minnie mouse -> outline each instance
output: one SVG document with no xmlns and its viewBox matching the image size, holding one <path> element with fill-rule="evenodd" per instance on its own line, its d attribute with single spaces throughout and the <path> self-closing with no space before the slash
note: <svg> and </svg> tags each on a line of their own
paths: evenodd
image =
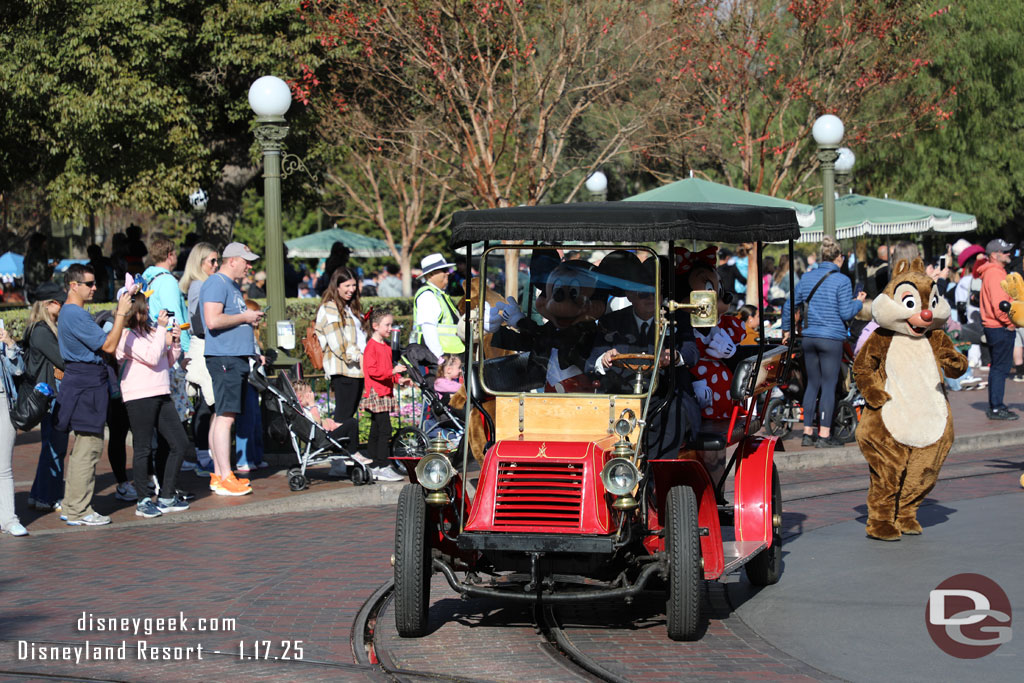
<svg viewBox="0 0 1024 683">
<path fill-rule="evenodd" d="M 713 327 L 704 331 L 698 330 L 694 332 L 701 359 L 691 370 L 694 381 L 693 385 L 704 419 L 717 420 L 730 418 L 733 406 L 731 392 L 733 373 L 723 361 L 735 355 L 737 346 L 746 334 L 741 320 L 734 316 L 722 315 L 728 310 L 733 294 L 722 291 L 716 265 L 717 246 L 710 246 L 699 252 L 693 252 L 683 248 L 675 248 L 677 282 L 676 287 L 682 300 L 686 300 L 692 291 L 706 290 L 717 292 L 719 322 Z"/>
</svg>

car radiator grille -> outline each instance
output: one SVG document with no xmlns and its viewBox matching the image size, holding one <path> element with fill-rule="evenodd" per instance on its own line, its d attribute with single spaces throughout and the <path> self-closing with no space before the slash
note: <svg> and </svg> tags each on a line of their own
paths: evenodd
<svg viewBox="0 0 1024 683">
<path fill-rule="evenodd" d="M 507 461 L 499 463 L 495 501 L 494 526 L 580 527 L 584 470 L 582 463 L 564 463 L 541 461 Z"/>
</svg>

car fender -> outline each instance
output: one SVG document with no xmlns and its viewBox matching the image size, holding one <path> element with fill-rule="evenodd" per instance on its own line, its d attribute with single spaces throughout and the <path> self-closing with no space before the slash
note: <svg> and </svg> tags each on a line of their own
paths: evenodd
<svg viewBox="0 0 1024 683">
<path fill-rule="evenodd" d="M 773 530 L 772 519 L 774 512 L 771 508 L 772 482 L 772 472 L 775 452 L 778 442 L 778 437 L 749 437 L 741 442 L 738 447 L 734 508 L 735 535 L 737 541 L 750 541 L 765 542 L 770 546 L 772 542 Z"/>
</svg>

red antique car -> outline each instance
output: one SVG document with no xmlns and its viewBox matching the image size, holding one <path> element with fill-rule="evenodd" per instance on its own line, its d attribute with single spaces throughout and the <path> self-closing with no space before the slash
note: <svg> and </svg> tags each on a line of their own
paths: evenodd
<svg viewBox="0 0 1024 683">
<path fill-rule="evenodd" d="M 692 245 L 694 240 L 756 244 L 759 258 L 763 242 L 792 242 L 800 233 L 792 210 L 722 205 L 612 202 L 483 210 L 455 214 L 452 244 L 484 243 L 480 280 L 490 278 L 488 254 L 530 253 L 530 282 L 519 308 L 500 307 L 501 316 L 480 300 L 467 341 L 465 368 L 472 401 L 467 402 L 466 423 L 484 418 L 491 427 L 477 480 L 470 478 L 465 464 L 474 456 L 467 438 L 458 447 L 439 440 L 406 459 L 412 482 L 402 490 L 397 513 L 394 567 L 396 628 L 403 637 L 423 636 L 427 629 L 431 575 L 439 571 L 459 594 L 523 602 L 556 603 L 630 599 L 645 590 L 665 592 L 668 633 L 675 640 L 699 638 L 702 581 L 719 580 L 744 566 L 748 580 L 757 586 L 778 582 L 781 571 L 781 490 L 773 461 L 778 439 L 758 435 L 763 408 L 786 362 L 785 346 L 745 346 L 730 359 L 732 410 L 729 419 L 702 423 L 699 433 L 684 434 L 690 405 L 686 342 L 694 330 L 717 322 L 716 292 L 695 290 L 684 304 L 677 303 L 673 263 L 644 245 Z M 613 323 L 653 296 L 656 326 L 648 349 L 622 354 L 629 337 L 614 339 Z M 567 264 L 560 249 L 571 240 L 571 250 L 613 252 L 596 267 Z M 581 312 L 593 305 L 600 314 L 559 321 L 557 303 L 567 302 Z M 484 330 L 498 321 L 505 330 L 492 336 Z"/>
</svg>

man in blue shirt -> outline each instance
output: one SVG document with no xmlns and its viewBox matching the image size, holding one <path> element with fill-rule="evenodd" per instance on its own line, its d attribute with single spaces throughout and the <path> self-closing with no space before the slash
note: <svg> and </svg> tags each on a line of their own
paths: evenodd
<svg viewBox="0 0 1024 683">
<path fill-rule="evenodd" d="M 260 359 L 256 345 L 253 326 L 263 318 L 263 313 L 247 309 L 239 284 L 257 257 L 244 243 L 232 242 L 222 251 L 219 270 L 204 282 L 200 291 L 200 310 L 205 332 L 205 344 L 204 355 L 213 383 L 215 406 L 210 425 L 210 448 L 215 470 L 211 477 L 210 487 L 217 495 L 240 496 L 253 492 L 247 481 L 236 479 L 230 465 L 231 442 L 231 430 L 237 415 L 243 410 L 250 358 Z"/>
<path fill-rule="evenodd" d="M 95 467 L 103 451 L 103 433 L 107 411 L 112 371 L 99 353 L 113 354 L 122 334 L 134 292 L 125 292 L 118 301 L 112 329 L 106 334 L 82 306 L 92 300 L 97 288 L 94 270 L 86 265 L 74 264 L 66 272 L 67 299 L 58 316 L 58 342 L 65 365 L 65 372 L 57 398 L 55 428 L 61 431 L 74 431 L 76 439 L 68 459 L 65 475 L 66 484 L 63 506 L 68 526 L 110 524 L 110 518 L 94 511 L 91 506 L 95 483 Z"/>
</svg>

